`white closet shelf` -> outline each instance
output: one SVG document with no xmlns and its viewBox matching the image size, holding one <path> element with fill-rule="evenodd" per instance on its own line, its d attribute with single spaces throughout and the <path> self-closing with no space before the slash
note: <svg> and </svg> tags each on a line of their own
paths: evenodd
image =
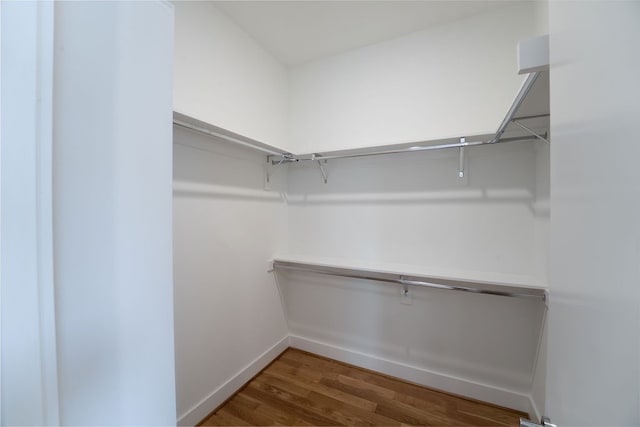
<svg viewBox="0 0 640 427">
<path fill-rule="evenodd" d="M 463 150 L 468 147 L 497 144 L 505 142 L 528 141 L 538 139 L 549 143 L 547 132 L 549 122 L 549 79 L 548 72 L 538 71 L 527 75 L 500 125 L 494 134 L 471 135 L 435 140 L 409 142 L 400 144 L 316 153 L 294 154 L 275 147 L 235 133 L 174 111 L 173 124 L 220 139 L 258 150 L 267 154 L 271 163 L 277 165 L 295 162 L 330 160 L 366 156 L 406 153 L 455 148 L 459 148 L 462 166 Z"/>
<path fill-rule="evenodd" d="M 376 261 L 375 265 L 364 262 L 356 262 L 333 258 L 284 255 L 278 255 L 273 258 L 273 269 L 291 270 L 395 283 L 407 286 L 417 286 L 495 295 L 509 297 L 519 297 L 545 300 L 548 290 L 547 286 L 538 283 L 530 277 L 500 273 L 458 270 L 454 271 L 440 268 L 398 264 L 382 264 Z"/>
<path fill-rule="evenodd" d="M 291 156 L 291 153 L 276 147 L 244 136 L 184 114 L 174 111 L 173 114 L 173 124 L 180 127 L 184 128 L 221 140 L 233 143 L 262 152 L 270 156 L 285 157 Z"/>
</svg>

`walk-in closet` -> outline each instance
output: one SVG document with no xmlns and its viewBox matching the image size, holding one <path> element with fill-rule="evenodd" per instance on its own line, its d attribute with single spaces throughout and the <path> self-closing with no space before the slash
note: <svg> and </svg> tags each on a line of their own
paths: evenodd
<svg viewBox="0 0 640 427">
<path fill-rule="evenodd" d="M 640 175 L 636 165 L 640 148 L 633 138 L 640 109 L 639 1 L 238 1 L 4 2 L 0 3 L 2 87 L 0 174 L 2 352 L 1 425 L 261 425 L 623 426 L 640 424 L 640 310 Z"/>
<path fill-rule="evenodd" d="M 513 409 L 540 419 L 540 397 L 532 394 L 544 376 L 544 332 L 548 279 L 550 130 L 547 3 L 496 4 L 484 7 L 463 3 L 367 4 L 238 3 L 176 3 L 174 101 L 174 276 L 177 400 L 181 423 L 198 423 L 288 347 L 371 370 L 431 388 Z M 313 29 L 327 37 L 330 26 L 337 26 L 336 37 L 366 31 L 384 12 L 407 21 L 409 13 L 429 15 L 434 21 L 415 31 L 402 29 L 379 40 L 329 54 L 315 53 L 331 47 L 330 41 L 309 39 Z M 352 21 L 347 30 L 340 28 L 347 14 Z"/>
</svg>

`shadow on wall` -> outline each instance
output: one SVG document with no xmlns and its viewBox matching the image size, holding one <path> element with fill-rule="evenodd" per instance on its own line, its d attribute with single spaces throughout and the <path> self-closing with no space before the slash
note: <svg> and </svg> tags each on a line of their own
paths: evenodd
<svg viewBox="0 0 640 427">
<path fill-rule="evenodd" d="M 173 172 L 174 188 L 174 193 L 198 197 L 219 197 L 229 199 L 253 199 L 265 201 L 282 201 L 284 197 L 280 194 L 285 188 L 285 173 L 277 172 L 272 178 L 271 186 L 274 190 L 268 191 L 264 189 L 266 166 L 266 156 L 254 150 L 223 141 L 219 141 L 209 136 L 174 126 L 174 168 Z"/>
<path fill-rule="evenodd" d="M 513 204 L 526 205 L 534 216 L 544 217 L 549 215 L 544 203 L 540 205 L 540 190 L 548 197 L 548 190 L 537 188 L 539 183 L 536 177 L 537 169 L 545 169 L 536 163 L 548 161 L 548 157 L 537 153 L 546 147 L 536 147 L 542 143 L 533 141 L 468 148 L 465 163 L 465 178 L 458 178 L 458 150 L 408 153 L 358 158 L 331 160 L 325 166 L 329 176 L 327 184 L 323 184 L 318 166 L 312 162 L 290 165 L 287 200 L 290 205 L 338 204 L 461 204 Z"/>
<path fill-rule="evenodd" d="M 534 217 L 548 218 L 548 179 L 541 181 L 536 175 L 548 170 L 548 147 L 537 141 L 468 148 L 465 163 L 465 178 L 458 178 L 458 150 L 407 153 L 359 158 L 330 160 L 325 166 L 329 174 L 328 184 L 323 184 L 320 170 L 314 161 L 273 167 L 271 190 L 265 190 L 266 156 L 248 148 L 234 146 L 188 130 L 174 128 L 175 145 L 174 192 L 178 195 L 197 197 L 218 197 L 228 199 L 253 199 L 265 201 L 285 201 L 290 205 L 353 205 L 360 204 L 395 205 L 420 205 L 515 204 L 527 206 Z M 238 174 L 238 164 L 252 165 Z"/>
</svg>

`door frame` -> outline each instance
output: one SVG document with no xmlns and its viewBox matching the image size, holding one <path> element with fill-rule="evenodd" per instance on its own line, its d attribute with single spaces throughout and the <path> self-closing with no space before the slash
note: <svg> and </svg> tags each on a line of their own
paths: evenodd
<svg viewBox="0 0 640 427">
<path fill-rule="evenodd" d="M 0 107 L 0 289 L 2 361 L 0 368 L 1 393 L 0 418 L 3 424 L 24 424 L 59 425 L 58 385 L 56 338 L 53 240 L 53 159 L 52 155 L 53 141 L 54 2 L 1 2 L 0 7 L 0 68 L 1 72 L 0 89 L 2 96 Z"/>
</svg>

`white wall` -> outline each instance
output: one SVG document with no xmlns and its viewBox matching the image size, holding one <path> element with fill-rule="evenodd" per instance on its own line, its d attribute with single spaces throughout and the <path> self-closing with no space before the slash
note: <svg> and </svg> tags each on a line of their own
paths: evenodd
<svg viewBox="0 0 640 427">
<path fill-rule="evenodd" d="M 53 282 L 51 165 L 52 137 L 53 15 L 53 4 L 43 2 L 5 2 L 0 5 L 1 19 L 2 102 L 1 106 L 0 195 L 0 268 L 1 358 L 0 425 L 59 425 Z"/>
<path fill-rule="evenodd" d="M 516 5 L 494 10 L 490 12 L 306 64 L 291 70 L 290 109 L 290 140 L 295 152 L 312 152 L 487 134 L 496 131 L 524 77 L 517 75 L 516 48 L 518 41 L 544 32 L 546 16 L 543 12 L 545 5 L 538 2 L 523 2 Z"/>
<path fill-rule="evenodd" d="M 272 183 L 274 191 L 263 190 L 265 156 L 245 148 L 232 146 L 192 132 L 176 128 L 174 138 L 174 242 L 176 337 L 176 372 L 179 421 L 181 425 L 194 425 L 220 404 L 262 367 L 261 362 L 267 363 L 286 347 L 287 328 L 277 287 L 272 275 L 267 273 L 271 257 L 286 245 L 287 210 L 284 198 L 277 189 L 283 189 L 285 174 L 281 171 L 274 175 Z M 259 358 L 267 351 L 269 358 Z"/>
<path fill-rule="evenodd" d="M 536 142 L 536 158 L 535 163 L 536 167 L 535 176 L 535 203 L 533 207 L 534 231 L 534 243 L 535 247 L 533 260 L 535 264 L 533 265 L 534 274 L 538 279 L 544 283 L 549 283 L 549 240 L 550 206 L 550 144 Z"/>
<path fill-rule="evenodd" d="M 289 146 L 287 131 L 288 119 L 288 89 L 287 70 L 248 35 L 210 2 L 175 1 L 176 19 L 174 81 L 174 110 L 180 113 L 262 142 L 287 150 Z"/>
<path fill-rule="evenodd" d="M 549 332 L 546 410 L 553 422 L 561 426 L 588 425 L 638 425 L 640 421 L 640 337 L 638 330 L 640 311 L 640 172 L 637 164 L 640 153 L 640 145 L 635 137 L 640 113 L 640 57 L 638 53 L 640 2 L 550 2 L 551 115 L 551 240 Z"/>
<path fill-rule="evenodd" d="M 292 254 L 350 259 L 360 262 L 395 264 L 430 267 L 458 272 L 473 271 L 522 276 L 523 280 L 543 282 L 537 279 L 539 253 L 537 249 L 535 226 L 537 218 L 536 180 L 537 146 L 540 142 L 524 142 L 467 149 L 467 176 L 463 179 L 458 178 L 458 150 L 338 160 L 330 161 L 326 166 L 329 176 L 328 184 L 323 184 L 316 164 L 291 165 L 289 177 L 289 249 Z"/>
<path fill-rule="evenodd" d="M 66 425 L 170 425 L 175 423 L 174 343 L 173 330 L 171 163 L 171 83 L 173 28 L 173 7 L 166 2 L 60 2 L 55 5 L 54 151 L 54 225 L 57 340 L 60 405 L 60 423 Z"/>
<path fill-rule="evenodd" d="M 524 142 L 468 149 L 466 179 L 458 179 L 458 152 L 451 151 L 330 161 L 327 165 L 329 184 L 323 184 L 316 164 L 290 165 L 289 182 L 289 252 L 295 256 L 324 259 L 337 258 L 355 265 L 378 266 L 405 266 L 407 271 L 417 270 L 478 278 L 503 275 L 530 284 L 546 284 L 539 269 L 547 252 L 540 249 L 537 223 L 548 220 L 548 212 L 540 215 L 538 196 L 548 193 L 535 173 L 548 165 L 548 148 L 541 142 Z M 544 310 L 542 302 L 415 289 L 411 306 L 400 304 L 398 289 L 381 284 L 311 275 L 280 273 L 291 333 L 305 339 L 403 364 L 522 396 L 530 393 Z M 529 398 L 506 400 L 498 394 L 484 393 L 474 397 L 528 411 Z"/>
</svg>

